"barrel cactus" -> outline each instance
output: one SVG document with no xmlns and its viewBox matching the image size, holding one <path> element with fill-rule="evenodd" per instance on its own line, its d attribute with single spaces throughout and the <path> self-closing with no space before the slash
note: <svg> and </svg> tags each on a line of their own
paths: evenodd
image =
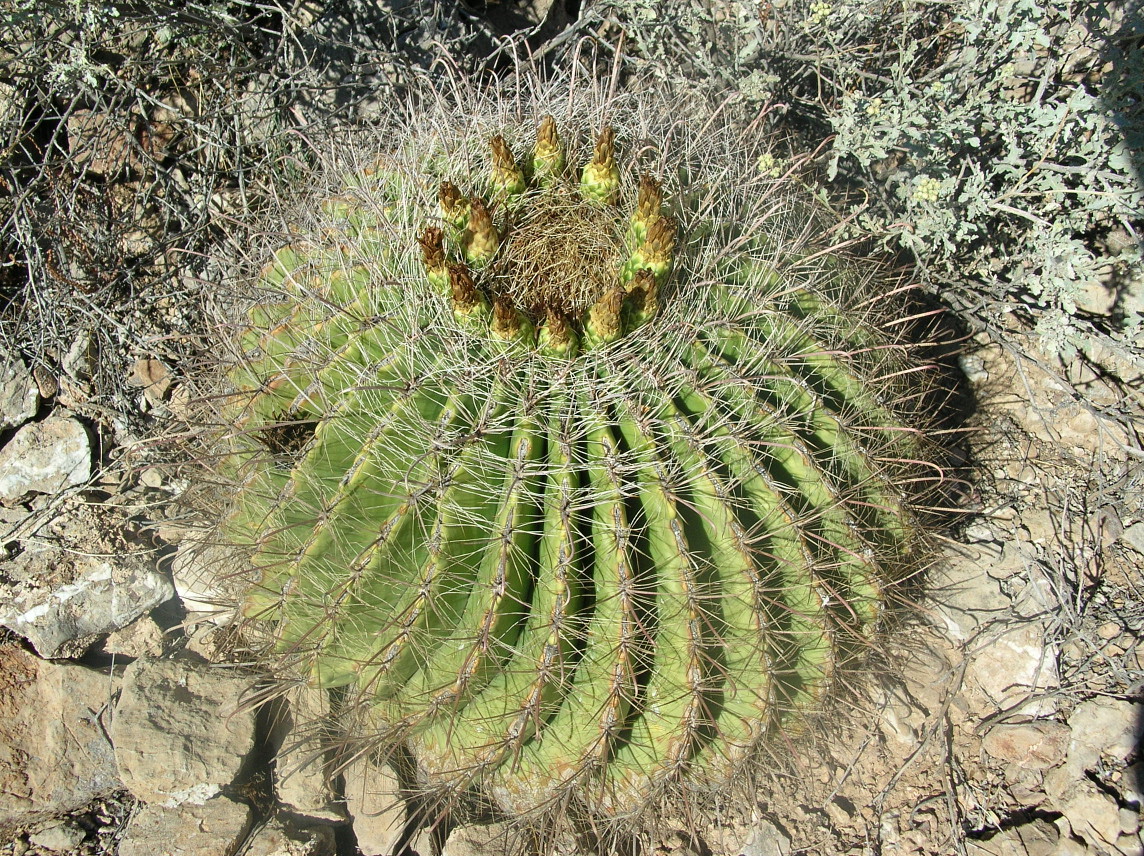
<svg viewBox="0 0 1144 856">
<path fill-rule="evenodd" d="M 766 149 L 758 130 L 670 120 L 674 104 L 654 90 L 623 97 L 579 86 L 534 81 L 513 91 L 427 97 L 377 152 L 331 169 L 329 186 L 262 268 L 227 370 L 227 471 L 236 486 L 223 535 L 250 553 L 257 578 L 242 607 L 250 627 L 263 633 L 276 670 L 319 687 L 338 688 L 379 746 L 403 747 L 425 789 L 476 796 L 518 818 L 558 805 L 603 819 L 632 815 L 667 794 L 712 790 L 751 762 L 777 733 L 797 730 L 844 667 L 871 645 L 897 583 L 917 569 L 921 553 L 915 504 L 925 446 L 910 408 L 910 349 L 883 323 L 894 312 L 872 269 L 847 260 L 824 238 L 829 224 L 792 178 L 758 164 Z"/>
</svg>

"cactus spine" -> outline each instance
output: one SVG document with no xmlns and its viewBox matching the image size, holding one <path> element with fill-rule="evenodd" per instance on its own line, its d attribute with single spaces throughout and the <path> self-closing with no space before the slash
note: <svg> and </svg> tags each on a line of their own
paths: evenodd
<svg viewBox="0 0 1144 856">
<path fill-rule="evenodd" d="M 862 276 L 811 239 L 815 217 L 791 186 L 750 170 L 754 155 L 729 147 L 730 136 L 677 139 L 659 152 L 661 169 L 624 157 L 623 145 L 653 125 L 656 109 L 628 102 L 584 104 L 563 126 L 539 109 L 526 129 L 503 118 L 469 130 L 443 106 L 453 129 L 428 138 L 416 129 L 381 165 L 353 170 L 323 207 L 312 237 L 278 250 L 259 276 L 264 296 L 251 308 L 232 369 L 230 467 L 238 486 L 226 537 L 248 545 L 259 577 L 243 608 L 254 626 L 265 628 L 280 667 L 323 687 L 346 687 L 368 712 L 380 739 L 408 746 L 428 787 L 479 791 L 513 816 L 572 801 L 596 816 L 628 814 L 672 789 L 724 781 L 779 728 L 791 729 L 820 701 L 836 670 L 870 643 L 893 583 L 916 566 L 918 543 L 908 492 L 923 445 L 891 406 L 902 348 L 873 321 Z M 284 425 L 303 426 L 294 445 L 276 443 Z M 588 130 L 606 108 L 616 119 Z"/>
</svg>

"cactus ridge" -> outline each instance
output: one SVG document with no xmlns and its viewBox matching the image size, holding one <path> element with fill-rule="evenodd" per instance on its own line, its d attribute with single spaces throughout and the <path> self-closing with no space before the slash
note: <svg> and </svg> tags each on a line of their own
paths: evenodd
<svg viewBox="0 0 1144 856">
<path fill-rule="evenodd" d="M 738 773 L 778 729 L 792 731 L 821 703 L 836 674 L 871 645 L 898 582 L 917 569 L 922 552 L 917 508 L 927 443 L 893 402 L 904 395 L 903 344 L 880 327 L 860 273 L 813 239 L 818 215 L 779 179 L 756 175 L 731 187 L 709 159 L 729 138 L 690 140 L 698 153 L 657 171 L 624 149 L 655 124 L 643 108 L 610 103 L 614 124 L 576 116 L 566 126 L 538 110 L 535 132 L 500 125 L 429 132 L 417 127 L 384 158 L 344 174 L 317 209 L 313 228 L 275 252 L 257 276 L 262 297 L 247 310 L 230 369 L 228 469 L 238 488 L 223 531 L 249 551 L 259 576 L 243 606 L 252 627 L 263 628 L 278 667 L 321 688 L 341 688 L 367 712 L 380 739 L 407 747 L 427 788 L 478 792 L 513 816 L 573 802 L 596 816 L 624 816 L 678 788 L 715 786 Z"/>
</svg>

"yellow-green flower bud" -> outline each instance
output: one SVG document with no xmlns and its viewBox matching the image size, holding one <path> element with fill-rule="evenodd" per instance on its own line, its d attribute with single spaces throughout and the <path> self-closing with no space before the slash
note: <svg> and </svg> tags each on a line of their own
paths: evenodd
<svg viewBox="0 0 1144 856">
<path fill-rule="evenodd" d="M 567 358 L 575 356 L 579 348 L 579 338 L 564 314 L 554 309 L 549 307 L 544 325 L 540 328 L 538 336 L 538 346 L 541 351 L 552 356 Z"/>
<path fill-rule="evenodd" d="M 496 254 L 499 247 L 499 236 L 487 206 L 479 197 L 472 197 L 469 201 L 470 212 L 467 226 L 462 237 L 462 252 L 466 261 L 475 267 L 480 267 L 488 263 Z"/>
<path fill-rule="evenodd" d="M 625 284 L 630 283 L 638 270 L 649 269 L 654 275 L 657 283 L 661 285 L 665 282 L 672 268 L 674 247 L 676 238 L 676 229 L 673 219 L 662 216 L 651 223 L 645 240 L 624 264 L 620 274 L 620 281 Z"/>
<path fill-rule="evenodd" d="M 490 141 L 492 156 L 492 192 L 495 197 L 511 198 L 516 197 L 523 193 L 526 187 L 525 177 L 516 163 L 511 151 L 503 137 L 499 134 L 492 137 Z"/>
<path fill-rule="evenodd" d="M 620 182 L 619 170 L 615 162 L 614 153 L 615 132 L 613 127 L 605 126 L 597 139 L 592 160 L 584 168 L 581 180 L 581 192 L 586 199 L 603 204 L 610 204 L 615 201 Z"/>
<path fill-rule="evenodd" d="M 617 284 L 607 292 L 589 308 L 584 326 L 584 342 L 587 347 L 592 348 L 610 343 L 620 338 L 623 332 L 622 314 L 625 291 L 623 287 Z"/>
<path fill-rule="evenodd" d="M 542 118 L 538 128 L 537 142 L 532 164 L 533 173 L 539 186 L 546 187 L 564 170 L 565 158 L 563 145 L 558 135 L 555 121 L 551 115 L 547 115 Z"/>
<path fill-rule="evenodd" d="M 505 297 L 501 296 L 495 299 L 493 305 L 493 315 L 489 330 L 493 338 L 508 342 L 522 342 L 526 344 L 532 344 L 535 332 L 534 327 L 531 321 Z"/>
<path fill-rule="evenodd" d="M 660 184 L 648 175 L 640 175 L 637 206 L 631 217 L 627 242 L 629 247 L 633 249 L 640 247 L 646 239 L 651 224 L 661 217 L 662 201 L 662 192 Z"/>
</svg>

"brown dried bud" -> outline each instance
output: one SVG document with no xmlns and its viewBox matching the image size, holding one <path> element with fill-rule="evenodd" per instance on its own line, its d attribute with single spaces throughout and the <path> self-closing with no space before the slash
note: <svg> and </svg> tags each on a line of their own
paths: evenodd
<svg viewBox="0 0 1144 856">
<path fill-rule="evenodd" d="M 646 174 L 641 174 L 639 184 L 636 218 L 648 224 L 660 216 L 662 204 L 662 192 L 660 183 Z"/>
<path fill-rule="evenodd" d="M 468 312 L 478 307 L 483 297 L 477 288 L 468 266 L 463 263 L 454 263 L 447 266 L 452 301 L 455 311 Z"/>
<path fill-rule="evenodd" d="M 457 187 L 449 181 L 443 181 L 439 188 L 439 203 L 442 214 L 445 220 L 458 228 L 463 228 L 469 216 L 469 209 L 468 204 Z"/>
<path fill-rule="evenodd" d="M 585 340 L 591 346 L 609 343 L 619 338 L 622 334 L 622 312 L 625 293 L 623 286 L 617 284 L 607 292 L 589 308 L 585 328 Z"/>
<path fill-rule="evenodd" d="M 658 284 L 654 273 L 649 269 L 640 269 L 629 284 L 628 303 L 632 326 L 641 326 L 651 320 L 658 312 Z"/>
<path fill-rule="evenodd" d="M 445 261 L 444 238 L 443 231 L 437 227 L 431 226 L 426 228 L 418 240 L 422 253 L 422 257 L 425 268 L 432 273 L 444 267 Z"/>
<path fill-rule="evenodd" d="M 676 236 L 676 226 L 673 218 L 662 216 L 651 223 L 648 233 L 640 252 L 646 255 L 650 261 L 669 260 L 675 246 Z"/>
<path fill-rule="evenodd" d="M 614 155 L 615 133 L 614 126 L 605 126 L 601 131 L 594 148 L 592 164 L 601 167 L 610 167 L 614 165 Z"/>
</svg>

